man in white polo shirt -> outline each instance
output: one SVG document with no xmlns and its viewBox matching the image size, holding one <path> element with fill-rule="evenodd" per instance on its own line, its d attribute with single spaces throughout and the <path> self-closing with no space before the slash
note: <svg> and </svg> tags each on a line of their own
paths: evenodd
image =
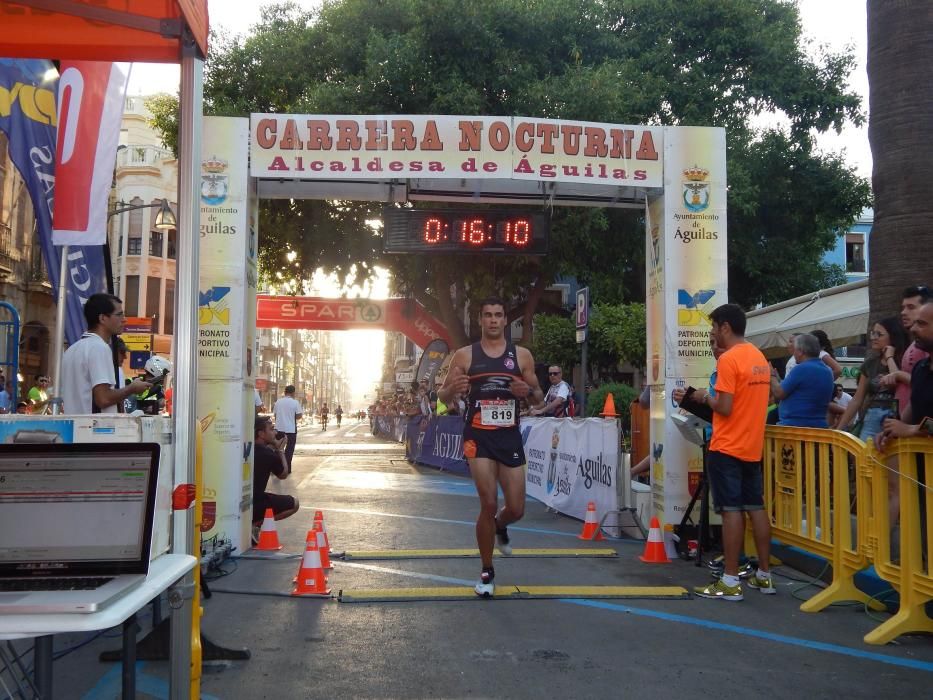
<svg viewBox="0 0 933 700">
<path fill-rule="evenodd" d="M 287 441 L 285 451 L 286 459 L 288 466 L 288 473 L 292 472 L 292 459 L 295 449 L 297 434 L 297 422 L 302 416 L 302 410 L 301 406 L 294 397 L 295 389 L 294 385 L 287 385 L 285 389 L 285 396 L 277 400 L 273 407 L 276 429 L 285 434 Z"/>
<path fill-rule="evenodd" d="M 124 387 L 116 387 L 115 371 L 111 344 L 112 338 L 122 332 L 125 322 L 122 300 L 115 296 L 101 293 L 92 295 L 84 305 L 84 313 L 88 328 L 79 341 L 70 346 L 63 355 L 60 382 L 64 414 L 75 415 L 98 413 L 117 413 L 119 404 L 128 397 L 148 390 L 152 384 L 137 378 Z"/>
</svg>

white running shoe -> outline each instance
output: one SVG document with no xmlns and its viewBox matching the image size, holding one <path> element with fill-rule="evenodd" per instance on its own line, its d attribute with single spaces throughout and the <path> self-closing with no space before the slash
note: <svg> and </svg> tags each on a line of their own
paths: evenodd
<svg viewBox="0 0 933 700">
<path fill-rule="evenodd" d="M 495 591 L 495 585 L 493 579 L 486 572 L 482 572 L 480 581 L 475 585 L 474 590 L 477 595 L 484 598 L 490 598 L 494 597 Z"/>
</svg>

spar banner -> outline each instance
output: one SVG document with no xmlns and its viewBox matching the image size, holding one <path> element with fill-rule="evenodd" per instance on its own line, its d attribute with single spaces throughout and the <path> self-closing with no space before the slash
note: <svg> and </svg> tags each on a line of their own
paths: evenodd
<svg viewBox="0 0 933 700">
<path fill-rule="evenodd" d="M 251 114 L 250 175 L 261 178 L 318 179 L 413 178 L 509 179 L 621 186 L 661 187 L 663 179 L 662 155 L 664 127 L 642 126 L 521 117 L 426 115 L 398 115 L 384 116 L 342 115 Z"/>
<path fill-rule="evenodd" d="M 563 513 L 584 520 L 588 502 L 595 502 L 599 520 L 608 511 L 618 510 L 619 444 L 619 431 L 615 421 L 595 418 L 580 420 L 535 417 L 521 419 L 520 427 L 523 438 L 527 463 L 526 490 L 528 495 Z"/>
<path fill-rule="evenodd" d="M 256 302 L 256 328 L 335 330 L 365 329 L 399 331 L 421 348 L 426 348 L 436 339 L 449 341 L 447 329 L 440 321 L 432 316 L 423 305 L 411 298 L 397 298 L 385 300 L 359 299 L 341 299 L 258 294 Z"/>
<path fill-rule="evenodd" d="M 427 419 L 416 417 L 407 422 L 406 457 L 420 464 L 467 476 L 470 475 L 469 467 L 463 455 L 462 444 L 463 418 L 459 416 L 440 416 Z"/>
</svg>

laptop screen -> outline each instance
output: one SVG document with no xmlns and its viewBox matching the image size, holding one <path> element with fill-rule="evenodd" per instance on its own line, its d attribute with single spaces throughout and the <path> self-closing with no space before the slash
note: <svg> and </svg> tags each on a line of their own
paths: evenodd
<svg viewBox="0 0 933 700">
<path fill-rule="evenodd" d="M 52 574 L 146 572 L 148 563 L 159 456 L 159 445 L 146 443 L 83 444 L 24 444 L 0 445 L 0 575 L 47 575 Z"/>
</svg>

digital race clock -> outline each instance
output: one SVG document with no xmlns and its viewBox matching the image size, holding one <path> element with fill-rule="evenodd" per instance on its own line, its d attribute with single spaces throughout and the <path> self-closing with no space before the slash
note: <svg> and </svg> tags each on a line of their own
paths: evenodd
<svg viewBox="0 0 933 700">
<path fill-rule="evenodd" d="M 536 211 L 507 210 L 399 209 L 389 208 L 384 210 L 384 249 L 386 253 L 448 253 L 453 252 L 532 255 L 543 255 L 547 253 L 549 218 L 546 214 Z"/>
</svg>

